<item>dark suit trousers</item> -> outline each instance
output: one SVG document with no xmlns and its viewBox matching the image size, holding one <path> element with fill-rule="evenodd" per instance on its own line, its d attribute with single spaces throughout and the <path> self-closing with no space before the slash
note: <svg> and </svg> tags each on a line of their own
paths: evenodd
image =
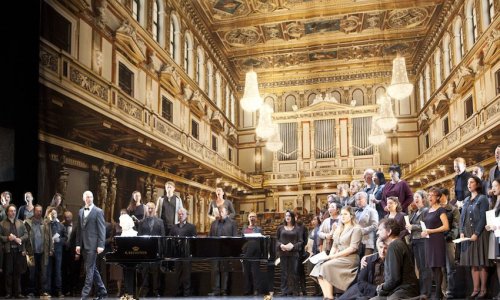
<svg viewBox="0 0 500 300">
<path fill-rule="evenodd" d="M 259 261 L 253 261 L 243 260 L 243 266 L 244 284 L 244 294 L 251 294 L 254 292 L 264 293 L 261 287 L 259 280 L 261 276 L 259 266 Z"/>
<path fill-rule="evenodd" d="M 187 261 L 184 261 L 180 262 L 175 262 L 175 270 L 176 278 L 178 278 L 178 288 L 177 292 L 180 294 L 181 292 L 183 296 L 190 296 L 191 294 L 191 262 Z"/>
<path fill-rule="evenodd" d="M 99 272 L 97 269 L 96 264 L 97 253 L 96 249 L 89 250 L 85 249 L 82 249 L 83 256 L 84 260 L 84 266 L 86 274 L 84 286 L 82 290 L 82 298 L 84 299 L 89 297 L 94 282 L 96 286 L 96 295 L 107 295 L 107 291 L 104 285 Z"/>
<path fill-rule="evenodd" d="M 15 296 L 19 295 L 21 291 L 20 285 L 21 273 L 21 267 L 22 259 L 27 260 L 19 251 L 14 251 L 18 249 L 11 249 L 11 252 L 7 253 L 4 253 L 5 269 L 5 280 L 6 294 L 11 294 L 9 295 Z"/>
</svg>

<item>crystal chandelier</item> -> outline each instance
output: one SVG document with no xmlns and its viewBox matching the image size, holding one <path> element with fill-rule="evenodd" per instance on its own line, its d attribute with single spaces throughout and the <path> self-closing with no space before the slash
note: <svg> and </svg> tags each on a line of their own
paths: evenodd
<svg viewBox="0 0 500 300">
<path fill-rule="evenodd" d="M 240 103 L 242 109 L 247 112 L 254 112 L 258 110 L 263 104 L 263 100 L 260 96 L 259 91 L 257 78 L 257 74 L 252 69 L 246 73 L 246 77 L 243 97 L 241 98 Z"/>
<path fill-rule="evenodd" d="M 272 116 L 273 110 L 272 108 L 269 104 L 265 103 L 260 107 L 259 114 L 258 124 L 256 128 L 256 132 L 257 136 L 263 139 L 266 139 L 273 135 L 275 131 L 272 121 Z"/>
<path fill-rule="evenodd" d="M 379 117 L 377 116 L 373 116 L 372 118 L 371 131 L 370 136 L 369 134 L 368 140 L 371 144 L 376 145 L 380 145 L 386 142 L 386 136 L 381 128 L 378 126 L 377 121 Z"/>
<path fill-rule="evenodd" d="M 380 96 L 377 100 L 378 104 L 380 105 L 379 114 L 378 118 L 376 120 L 376 124 L 384 131 L 388 131 L 393 129 L 397 124 L 397 118 L 394 117 L 394 114 L 392 109 L 392 105 L 390 97 L 383 95 L 385 96 Z"/>
<path fill-rule="evenodd" d="M 401 100 L 406 98 L 410 96 L 413 90 L 413 84 L 409 83 L 406 69 L 405 58 L 398 53 L 397 57 L 393 61 L 393 67 L 392 74 L 391 85 L 389 85 L 387 89 L 387 93 L 390 97 L 394 99 Z"/>
<path fill-rule="evenodd" d="M 276 152 L 280 150 L 283 146 L 283 144 L 280 139 L 280 133 L 278 124 L 273 124 L 274 132 L 271 136 L 266 143 L 266 148 L 271 151 L 274 152 Z"/>
</svg>

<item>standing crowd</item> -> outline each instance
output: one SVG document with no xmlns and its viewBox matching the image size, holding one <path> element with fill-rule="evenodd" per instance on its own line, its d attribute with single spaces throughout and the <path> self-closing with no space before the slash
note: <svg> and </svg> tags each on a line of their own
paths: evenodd
<svg viewBox="0 0 500 300">
<path fill-rule="evenodd" d="M 450 200 L 450 190 L 436 186 L 413 193 L 406 182 L 401 179 L 401 168 L 393 164 L 389 169 L 390 180 L 386 181 L 383 173 L 368 169 L 364 173 L 364 183 L 354 180 L 348 185 L 338 185 L 338 194 L 328 195 L 326 209 L 312 218 L 309 231 L 295 211 L 287 210 L 276 234 L 276 253 L 279 258 L 281 283 L 280 287 L 282 296 L 306 295 L 306 277 L 311 276 L 317 284 L 315 293 L 327 299 L 391 299 L 428 299 L 457 298 L 464 289 L 456 284 L 457 266 L 470 270 L 473 288 L 470 297 L 480 299 L 495 296 L 488 292 L 488 271 L 492 265 L 500 272 L 500 144 L 495 150 L 496 163 L 486 175 L 482 166 L 475 166 L 468 172 L 463 158 L 455 158 L 454 198 Z M 175 183 L 168 181 L 165 185 L 165 194 L 155 202 L 142 203 L 140 191 L 133 191 L 129 207 L 121 210 L 120 225 L 104 221 L 104 212 L 93 204 L 93 194 L 89 190 L 83 193 L 83 205 L 75 222 L 72 213 L 66 210 L 60 194 L 56 193 L 43 214 L 43 206 L 34 203 L 33 195 L 28 191 L 24 196 L 25 204 L 18 208 L 11 202 L 12 196 L 8 191 L 1 193 L 0 220 L 0 263 L 4 276 L 6 298 L 24 298 L 28 296 L 81 296 L 85 300 L 93 293 L 99 300 L 108 297 L 105 282 L 116 281 L 119 296 L 124 293 L 134 294 L 133 272 L 123 272 L 119 266 L 111 266 L 108 272 L 102 256 L 111 250 L 113 236 L 121 235 L 197 236 L 196 227 L 187 222 L 187 211 L 175 192 Z M 262 229 L 256 224 L 257 216 L 255 212 L 248 213 L 248 223 L 242 228 L 238 228 L 234 220 L 235 212 L 232 202 L 225 199 L 223 188 L 216 188 L 214 200 L 209 204 L 208 215 L 212 221 L 208 236 L 238 236 L 262 233 Z M 269 279 L 261 273 L 258 261 L 247 260 L 243 263 L 245 295 L 263 294 L 273 290 Z M 141 284 L 138 291 L 141 296 L 157 296 L 161 294 L 160 266 L 153 265 L 141 269 Z M 212 262 L 211 296 L 228 295 L 228 267 L 225 261 Z M 177 296 L 188 296 L 192 294 L 190 262 L 176 262 L 174 266 L 168 265 L 175 273 L 177 280 Z M 243 251 L 246 257 L 256 256 L 256 246 L 249 242 Z M 79 281 L 81 267 L 86 278 Z"/>
</svg>

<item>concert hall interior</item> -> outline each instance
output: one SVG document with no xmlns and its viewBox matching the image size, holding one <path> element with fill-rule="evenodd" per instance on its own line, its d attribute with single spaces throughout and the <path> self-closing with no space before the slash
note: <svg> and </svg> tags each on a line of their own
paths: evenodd
<svg viewBox="0 0 500 300">
<path fill-rule="evenodd" d="M 17 203 L 28 187 L 39 204 L 46 208 L 55 193 L 61 193 L 65 207 L 76 215 L 82 206 L 82 193 L 87 189 L 94 193 L 94 203 L 104 211 L 106 222 L 119 222 L 120 210 L 128 207 L 133 191 L 141 192 L 143 204 L 165 195 L 165 182 L 171 181 L 199 236 L 209 235 L 211 220 L 208 211 L 219 187 L 233 206 L 238 229 L 247 224 L 248 213 L 255 212 L 263 233 L 274 236 L 288 209 L 298 214 L 306 225 L 328 205 L 327 195 L 340 193 L 338 186 L 355 180 L 363 183 L 366 168 L 384 173 L 389 181 L 389 166 L 397 163 L 401 168 L 401 177 L 413 192 L 435 186 L 449 188 L 451 200 L 455 197 L 455 158 L 464 157 L 468 171 L 480 163 L 486 172 L 496 165 L 495 151 L 500 139 L 500 4 L 497 0 L 75 0 L 40 0 L 40 34 L 37 40 L 37 95 L 35 160 L 8 162 L 10 156 L 3 155 L 2 164 L 16 169 L 15 175 L 2 169 L 1 187 L 12 189 Z M 16 139 L 10 129 L 2 124 L 2 136 Z M 20 176 L 18 166 L 32 169 L 30 177 Z M 1 153 L 17 151 L 5 146 Z M 27 187 L 19 183 L 20 178 L 28 181 Z"/>
</svg>

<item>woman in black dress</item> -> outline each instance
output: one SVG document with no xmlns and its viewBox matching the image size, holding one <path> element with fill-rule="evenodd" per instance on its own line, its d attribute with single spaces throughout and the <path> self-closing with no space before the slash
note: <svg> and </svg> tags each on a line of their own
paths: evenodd
<svg viewBox="0 0 500 300">
<path fill-rule="evenodd" d="M 283 296 L 290 296 L 297 293 L 298 283 L 297 272 L 297 268 L 299 260 L 299 250 L 303 242 L 301 233 L 295 223 L 295 216 L 293 212 L 288 209 L 285 213 L 285 219 L 283 225 L 279 226 L 277 230 L 277 248 L 280 259 L 281 269 L 281 291 Z"/>
<path fill-rule="evenodd" d="M 442 268 L 446 266 L 446 242 L 443 233 L 449 230 L 449 224 L 445 209 L 440 204 L 440 198 L 442 194 L 439 188 L 434 187 L 429 190 L 429 197 L 430 207 L 424 217 L 424 222 L 427 229 L 422 231 L 422 237 L 426 238 L 426 266 L 432 270 L 433 276 L 436 286 L 434 299 L 442 299 L 441 286 L 443 277 Z M 432 282 L 428 282 L 427 285 L 430 286 Z"/>
</svg>

